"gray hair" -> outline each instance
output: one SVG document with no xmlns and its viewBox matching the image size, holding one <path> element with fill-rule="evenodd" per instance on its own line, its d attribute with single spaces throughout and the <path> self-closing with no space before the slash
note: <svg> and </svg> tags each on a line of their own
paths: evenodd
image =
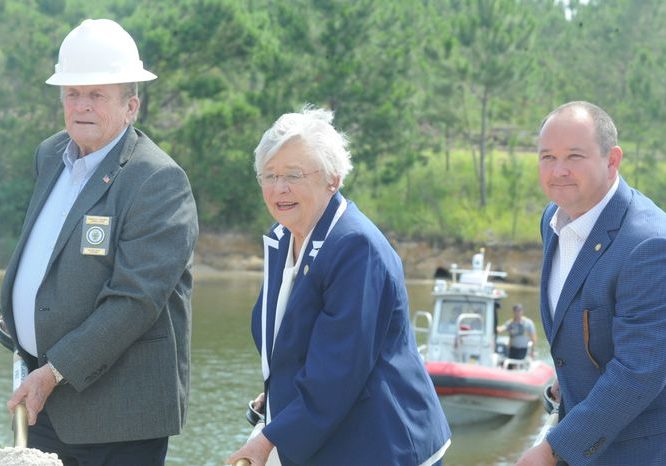
<svg viewBox="0 0 666 466">
<path fill-rule="evenodd" d="M 345 135 L 334 128 L 332 124 L 334 113 L 329 110 L 315 108 L 306 104 L 300 112 L 283 114 L 263 135 L 258 145 L 255 149 L 255 170 L 257 174 L 261 173 L 265 165 L 280 149 L 287 142 L 297 138 L 301 140 L 310 151 L 310 155 L 313 157 L 325 174 L 328 182 L 332 181 L 334 177 L 339 177 L 341 187 L 346 176 L 352 169 L 351 155 L 347 148 L 349 141 Z"/>
<path fill-rule="evenodd" d="M 138 83 L 136 82 L 131 82 L 129 83 L 121 83 L 122 89 L 122 95 L 125 99 L 129 100 L 132 97 L 137 96 L 138 98 Z"/>
<path fill-rule="evenodd" d="M 547 115 L 542 122 L 539 129 L 540 134 L 547 121 L 552 117 L 568 110 L 582 109 L 589 115 L 594 124 L 597 141 L 602 157 L 606 157 L 610 152 L 611 148 L 618 145 L 618 133 L 615 125 L 608 113 L 598 106 L 586 101 L 573 101 L 564 104 L 558 107 Z"/>
</svg>

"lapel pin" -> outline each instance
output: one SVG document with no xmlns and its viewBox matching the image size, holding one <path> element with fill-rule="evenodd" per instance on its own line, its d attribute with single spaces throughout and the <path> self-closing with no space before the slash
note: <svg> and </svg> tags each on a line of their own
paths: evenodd
<svg viewBox="0 0 666 466">
<path fill-rule="evenodd" d="M 304 272 L 303 270 L 304 275 L 307 275 L 309 271 L 309 265 L 306 264 L 304 267 Z"/>
<path fill-rule="evenodd" d="M 108 176 L 110 175 L 105 175 L 102 180 L 106 184 L 110 184 L 111 180 L 112 179 Z"/>
<path fill-rule="evenodd" d="M 602 246 L 601 243 L 597 243 L 595 246 L 595 251 L 599 252 Z"/>
</svg>

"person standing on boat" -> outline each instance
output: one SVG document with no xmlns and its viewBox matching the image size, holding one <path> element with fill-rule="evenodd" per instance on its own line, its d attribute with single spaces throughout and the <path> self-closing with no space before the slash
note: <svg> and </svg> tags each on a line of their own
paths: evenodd
<svg viewBox="0 0 666 466">
<path fill-rule="evenodd" d="M 230 456 L 228 463 L 247 457 L 253 466 L 263 466 L 275 446 L 282 465 L 337 466 L 341 465 L 426 466 L 440 463 L 452 435 L 432 383 L 419 356 L 409 320 L 408 297 L 400 258 L 377 227 L 339 192 L 352 167 L 345 137 L 332 126 L 333 112 L 307 107 L 302 112 L 284 114 L 264 134 L 255 152 L 255 169 L 267 209 L 277 222 L 264 237 L 264 282 L 252 315 L 252 334 L 261 357 L 264 380 L 266 424 L 262 432 Z"/>
<path fill-rule="evenodd" d="M 537 339 L 535 326 L 533 321 L 529 318 L 524 316 L 523 307 L 520 303 L 513 306 L 513 318 L 507 321 L 501 326 L 496 329 L 498 333 L 506 332 L 510 335 L 509 346 L 509 352 L 508 357 L 511 359 L 524 359 L 527 355 L 529 348 L 530 356 L 534 357 L 534 350 Z"/>
<path fill-rule="evenodd" d="M 158 77 L 143 68 L 134 39 L 118 24 L 108 19 L 87 19 L 71 31 L 62 42 L 55 72 L 45 83 L 59 87 L 66 128 L 43 141 L 35 152 L 35 186 L 17 246 L 7 268 L 2 287 L 2 318 L 31 371 L 6 404 L 11 411 L 20 403 L 26 404 L 29 420 L 28 446 L 57 454 L 65 465 L 157 466 L 165 463 L 169 436 L 180 433 L 186 418 L 189 387 L 191 326 L 192 256 L 198 232 L 196 205 L 186 174 L 166 153 L 133 125 L 140 107 L 136 84 Z"/>
<path fill-rule="evenodd" d="M 541 287 L 541 316 L 558 377 L 560 398 L 560 421 L 547 435 L 545 440 L 525 453 L 518 462 L 519 466 L 556 464 L 558 459 L 572 466 L 594 465 L 613 466 L 654 466 L 666 464 L 666 283 L 666 214 L 644 195 L 629 186 L 619 174 L 623 153 L 617 142 L 617 130 L 612 120 L 604 110 L 588 102 L 570 102 L 551 112 L 541 126 L 538 145 L 540 181 L 544 192 L 553 201 L 545 209 L 541 225 L 544 253 Z"/>
</svg>

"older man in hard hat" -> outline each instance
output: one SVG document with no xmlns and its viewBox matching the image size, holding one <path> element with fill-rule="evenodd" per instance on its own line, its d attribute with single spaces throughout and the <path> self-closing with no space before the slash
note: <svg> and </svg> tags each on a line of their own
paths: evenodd
<svg viewBox="0 0 666 466">
<path fill-rule="evenodd" d="M 192 255 L 198 232 L 196 207 L 188 180 L 182 169 L 143 133 L 132 126 L 140 106 L 136 83 L 157 78 L 143 68 L 134 39 L 113 20 L 85 20 L 68 34 L 61 45 L 58 64 L 47 83 L 60 86 L 66 129 L 46 139 L 36 150 L 34 190 L 16 250 L 8 265 L 2 289 L 2 314 L 19 352 L 26 360 L 31 372 L 7 403 L 11 411 L 21 402 L 27 406 L 30 427 L 28 446 L 59 454 L 65 465 L 90 465 L 147 466 L 164 464 L 169 436 L 179 433 L 185 420 L 189 387 L 191 317 Z"/>
</svg>

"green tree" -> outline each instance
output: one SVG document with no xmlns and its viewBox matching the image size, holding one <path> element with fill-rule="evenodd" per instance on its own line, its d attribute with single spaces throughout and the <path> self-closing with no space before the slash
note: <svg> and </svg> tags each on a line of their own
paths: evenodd
<svg viewBox="0 0 666 466">
<path fill-rule="evenodd" d="M 464 83 L 464 91 L 468 90 L 478 104 L 479 122 L 478 142 L 479 152 L 478 176 L 479 180 L 479 201 L 482 208 L 487 204 L 486 156 L 488 140 L 492 125 L 491 119 L 494 100 L 503 95 L 505 99 L 531 71 L 533 61 L 532 48 L 536 22 L 534 12 L 527 1 L 477 0 L 470 2 L 451 0 L 450 5 L 455 15 L 453 25 L 460 49 L 457 71 L 460 78 Z"/>
<path fill-rule="evenodd" d="M 32 156 L 37 145 L 44 137 L 59 129 L 63 126 L 57 89 L 43 84 L 52 72 L 57 53 L 57 38 L 62 31 L 68 29 L 41 9 L 46 3 L 7 1 L 3 4 L 0 25 L 0 76 L 0 100 L 2 104 L 0 111 L 0 207 L 0 236 L 14 236 L 18 234 L 32 189 L 33 163 Z"/>
<path fill-rule="evenodd" d="M 253 223 L 260 211 L 260 199 L 252 170 L 252 150 L 258 139 L 261 119 L 259 109 L 251 100 L 251 84 L 253 54 L 261 48 L 260 17 L 247 10 L 243 3 L 229 0 L 191 0 L 167 5 L 156 15 L 150 1 L 140 2 L 124 22 L 139 44 L 145 64 L 158 75 L 159 79 L 144 89 L 141 123 L 149 132 L 187 171 L 195 194 L 202 224 L 219 228 L 232 229 Z"/>
<path fill-rule="evenodd" d="M 421 19 L 416 25 L 421 37 L 421 46 L 417 55 L 419 68 L 419 105 L 421 109 L 419 113 L 419 126 L 424 140 L 423 149 L 431 151 L 436 154 L 443 154 L 445 158 L 445 169 L 448 173 L 451 168 L 451 155 L 456 137 L 462 132 L 463 119 L 460 110 L 461 104 L 460 87 L 464 84 L 455 76 L 455 59 L 452 55 L 459 50 L 456 46 L 456 38 L 453 33 L 450 11 L 435 2 L 425 4 Z"/>
<path fill-rule="evenodd" d="M 317 48 L 318 60 L 317 69 L 313 76 L 312 102 L 326 105 L 336 111 L 336 125 L 351 137 L 355 166 L 354 176 L 359 176 L 367 167 L 370 181 L 374 187 L 394 183 L 415 160 L 419 150 L 416 146 L 416 124 L 414 94 L 416 90 L 411 72 L 414 68 L 412 54 L 415 37 L 410 28 L 414 19 L 414 12 L 410 5 L 399 2 L 387 2 L 379 9 L 373 0 L 350 2 L 342 0 L 328 1 L 313 0 L 317 11 L 316 21 L 321 24 Z"/>
</svg>

